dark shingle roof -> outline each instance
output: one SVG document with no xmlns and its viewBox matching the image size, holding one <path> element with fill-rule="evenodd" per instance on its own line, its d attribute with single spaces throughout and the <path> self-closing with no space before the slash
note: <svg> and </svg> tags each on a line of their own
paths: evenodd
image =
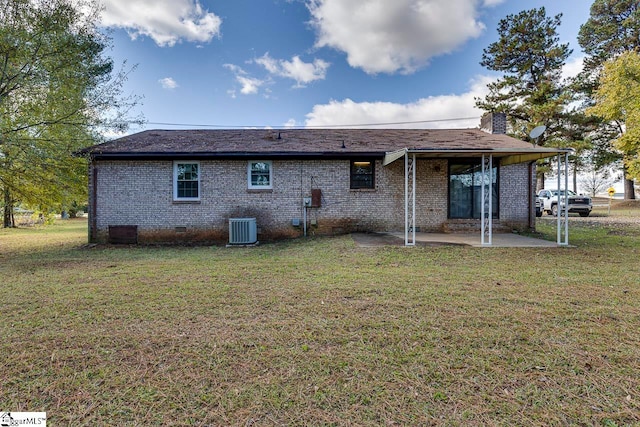
<svg viewBox="0 0 640 427">
<path fill-rule="evenodd" d="M 353 154 L 381 157 L 386 153 L 402 149 L 444 151 L 459 150 L 490 151 L 488 150 L 530 151 L 534 148 L 531 144 L 502 134 L 490 134 L 478 129 L 424 130 L 390 129 L 295 129 L 293 130 L 150 130 L 130 135 L 82 150 L 82 154 L 87 154 L 94 158 L 117 158 L 210 157 L 243 157 L 257 155 L 268 157 L 345 157 Z"/>
</svg>

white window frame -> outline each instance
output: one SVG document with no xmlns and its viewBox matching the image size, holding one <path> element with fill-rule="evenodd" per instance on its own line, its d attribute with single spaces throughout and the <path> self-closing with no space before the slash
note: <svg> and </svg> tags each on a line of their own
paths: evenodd
<svg viewBox="0 0 640 427">
<path fill-rule="evenodd" d="M 179 161 L 173 161 L 173 201 L 200 201 L 201 197 L 201 167 L 199 161 L 183 160 Z M 183 165 L 181 164 L 197 165 L 197 171 L 198 197 L 178 197 L 178 165 Z"/>
<path fill-rule="evenodd" d="M 247 181 L 248 189 L 253 190 L 264 190 L 273 188 L 273 168 L 272 161 L 258 160 L 250 160 L 247 165 Z M 269 173 L 269 185 L 253 185 L 251 180 L 252 164 L 256 163 L 264 163 L 268 165 Z"/>
</svg>

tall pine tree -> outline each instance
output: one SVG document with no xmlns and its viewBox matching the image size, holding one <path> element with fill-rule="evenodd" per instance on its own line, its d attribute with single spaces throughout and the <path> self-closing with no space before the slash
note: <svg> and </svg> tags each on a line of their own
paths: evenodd
<svg viewBox="0 0 640 427">
<path fill-rule="evenodd" d="M 514 15 L 509 15 L 498 23 L 498 31 L 499 39 L 484 49 L 481 64 L 490 70 L 502 73 L 502 77 L 488 85 L 489 92 L 484 99 L 476 99 L 476 106 L 486 111 L 506 113 L 510 121 L 512 135 L 520 139 L 527 140 L 529 132 L 534 128 L 541 125 L 547 126 L 547 131 L 538 142 L 541 146 L 551 142 L 560 146 L 560 141 L 565 139 L 563 132 L 563 111 L 570 99 L 564 90 L 561 72 L 565 62 L 572 52 L 568 44 L 560 44 L 557 29 L 561 23 L 561 14 L 551 17 L 547 16 L 545 7 L 536 9 L 526 10 Z M 540 186 L 543 186 L 543 175 L 540 175 Z M 543 164 L 538 171 L 545 171 Z"/>
<path fill-rule="evenodd" d="M 513 135 L 526 140 L 529 131 L 535 127 L 543 124 L 551 127 L 547 135 L 554 135 L 554 126 L 568 99 L 563 90 L 561 72 L 566 60 L 572 52 L 567 44 L 559 44 L 557 29 L 561 22 L 561 15 L 548 18 L 544 7 L 537 9 L 526 10 L 514 15 L 509 15 L 500 21 L 498 27 L 499 39 L 484 49 L 481 64 L 490 70 L 499 72 L 504 75 L 495 82 L 488 85 L 489 93 L 484 99 L 476 99 L 476 105 L 486 111 L 506 112 L 511 121 Z"/>
</svg>

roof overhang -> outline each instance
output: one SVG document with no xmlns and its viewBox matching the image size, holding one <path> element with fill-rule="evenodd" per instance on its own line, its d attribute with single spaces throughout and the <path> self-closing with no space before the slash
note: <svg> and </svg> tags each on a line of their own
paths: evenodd
<svg viewBox="0 0 640 427">
<path fill-rule="evenodd" d="M 487 149 L 483 150 L 473 149 L 411 149 L 407 148 L 385 153 L 383 164 L 385 166 L 392 163 L 408 154 L 412 154 L 419 158 L 427 158 L 435 159 L 439 158 L 474 157 L 480 157 L 484 155 L 490 155 L 496 158 L 500 158 L 500 165 L 506 165 L 531 162 L 541 159 L 555 156 L 559 154 L 572 153 L 574 150 L 567 148 L 547 148 L 540 147 L 528 149 Z"/>
<path fill-rule="evenodd" d="M 403 149 L 391 152 L 387 152 L 383 160 L 383 166 L 386 166 L 391 163 L 403 157 L 407 154 L 408 151 L 409 150 L 405 148 Z"/>
<path fill-rule="evenodd" d="M 93 160 L 182 160 L 186 159 L 195 160 L 216 160 L 270 159 L 306 160 L 337 159 L 351 159 L 355 158 L 376 159 L 382 158 L 384 154 L 381 152 L 355 152 L 351 151 L 329 152 L 104 152 L 95 151 L 91 152 L 78 153 L 81 156 L 88 156 Z"/>
</svg>

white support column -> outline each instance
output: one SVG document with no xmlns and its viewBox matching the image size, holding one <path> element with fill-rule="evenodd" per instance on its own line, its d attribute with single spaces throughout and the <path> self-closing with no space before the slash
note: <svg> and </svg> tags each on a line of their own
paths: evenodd
<svg viewBox="0 0 640 427">
<path fill-rule="evenodd" d="M 569 183 L 568 185 L 569 167 L 568 169 L 569 161 L 569 153 L 565 153 L 564 160 L 564 171 L 565 181 L 564 185 L 565 191 L 564 196 L 565 194 L 565 208 L 563 217 L 564 219 L 564 239 L 562 243 L 563 246 L 568 246 L 569 242 L 568 241 L 568 226 L 569 222 L 568 217 L 568 205 L 569 207 L 568 191 Z"/>
<path fill-rule="evenodd" d="M 558 152 L 557 159 L 557 183 L 556 187 L 558 190 L 558 194 L 557 199 L 558 203 L 557 208 L 556 224 L 557 238 L 557 244 L 560 245 L 561 243 L 561 211 L 560 207 L 561 181 L 561 156 Z"/>
<path fill-rule="evenodd" d="M 408 152 L 405 155 L 405 246 L 415 246 L 415 219 L 416 197 L 415 193 L 416 181 L 415 167 L 416 159 L 415 153 L 411 155 L 411 157 Z"/>
<path fill-rule="evenodd" d="M 481 245 L 492 245 L 492 208 L 493 178 L 492 155 L 487 156 L 483 154 L 482 158 L 481 185 Z"/>
<path fill-rule="evenodd" d="M 415 152 L 412 156 L 412 189 L 411 193 L 412 211 L 412 225 L 411 229 L 412 231 L 412 235 L 411 239 L 412 241 L 412 245 L 415 245 L 416 229 L 415 221 L 416 215 L 416 170 L 417 168 L 416 155 Z"/>
<path fill-rule="evenodd" d="M 557 174 L 558 175 L 557 182 L 558 193 L 557 200 L 557 244 L 560 246 L 568 246 L 568 166 L 568 153 L 565 153 L 563 163 L 562 154 L 558 153 L 557 160 L 558 165 Z M 562 179 L 562 175 L 564 172 L 564 182 Z"/>
</svg>

